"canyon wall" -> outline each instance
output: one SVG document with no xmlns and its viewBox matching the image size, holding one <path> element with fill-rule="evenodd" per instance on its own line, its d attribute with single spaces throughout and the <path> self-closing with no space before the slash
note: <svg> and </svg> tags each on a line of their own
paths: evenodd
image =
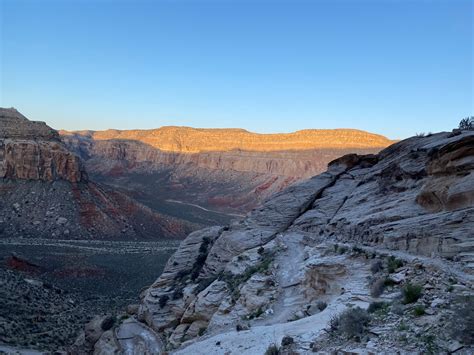
<svg viewBox="0 0 474 355">
<path fill-rule="evenodd" d="M 258 134 L 239 129 L 199 129 L 184 127 L 164 127 L 154 130 L 61 132 L 62 138 L 70 149 L 85 159 L 88 171 L 99 180 L 110 184 L 153 208 L 165 205 L 171 200 L 178 200 L 187 204 L 184 208 L 191 208 L 189 204 L 196 204 L 209 210 L 222 212 L 229 216 L 210 216 L 208 220 L 199 219 L 200 225 L 210 225 L 229 221 L 233 214 L 244 214 L 275 193 L 298 181 L 308 178 L 325 170 L 328 162 L 347 153 L 375 153 L 393 142 L 382 136 L 361 131 L 345 129 L 329 130 L 308 130 L 285 134 Z M 193 217 L 200 212 L 193 209 Z"/>
<path fill-rule="evenodd" d="M 24 179 L 50 181 L 61 179 L 71 182 L 77 182 L 88 179 L 79 157 L 69 151 L 62 143 L 58 133 L 42 122 L 29 121 L 15 109 L 6 109 L 0 108 L 0 178 L 15 179 Z"/>
<path fill-rule="evenodd" d="M 346 155 L 330 163 L 326 172 L 290 187 L 272 197 L 241 220 L 224 227 L 212 227 L 192 233 L 184 240 L 157 281 L 141 295 L 141 302 L 136 316 L 119 325 L 114 334 L 128 333 L 127 340 L 109 334 L 95 345 L 96 352 L 107 348 L 140 347 L 152 353 L 170 350 L 177 354 L 263 353 L 274 345 L 291 346 L 296 352 L 323 351 L 365 353 L 363 349 L 376 353 L 396 350 L 406 353 L 436 349 L 441 352 L 464 348 L 469 352 L 469 342 L 452 344 L 457 335 L 442 331 L 473 320 L 464 312 L 459 313 L 454 325 L 449 321 L 461 297 L 472 297 L 474 286 L 474 132 L 455 130 L 423 137 L 413 137 L 390 146 L 376 155 Z M 335 317 L 358 306 L 367 308 L 369 304 L 385 306 L 384 312 L 369 314 L 358 339 L 340 337 Z M 419 287 L 419 297 L 407 301 L 408 288 Z M 383 284 L 379 293 L 371 291 L 380 280 Z M 424 309 L 422 315 L 413 312 L 415 306 Z M 352 325 L 360 322 L 351 318 Z M 426 343 L 425 336 L 433 340 Z"/>
<path fill-rule="evenodd" d="M 113 239 L 183 237 L 198 226 L 191 223 L 160 214 L 112 188 L 90 180 L 80 157 L 65 146 L 57 132 L 42 122 L 30 121 L 16 110 L 0 108 L 0 237 L 27 237 L 93 239 Z"/>
</svg>

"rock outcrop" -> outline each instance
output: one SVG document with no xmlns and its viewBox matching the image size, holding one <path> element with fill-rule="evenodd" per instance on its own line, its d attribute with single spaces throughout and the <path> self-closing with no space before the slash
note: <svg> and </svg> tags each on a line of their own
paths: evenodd
<svg viewBox="0 0 474 355">
<path fill-rule="evenodd" d="M 112 188 L 90 181 L 80 157 L 67 149 L 57 132 L 42 122 L 30 121 L 14 109 L 0 109 L 0 237 L 33 237 L 79 239 L 110 238 L 119 239 L 138 238 L 183 237 L 197 227 L 193 224 L 160 214 Z"/>
<path fill-rule="evenodd" d="M 462 131 L 411 138 L 397 143 L 374 155 L 347 155 L 330 163 L 326 172 L 282 191 L 248 214 L 246 218 L 227 227 L 214 227 L 192 233 L 183 242 L 157 281 L 142 294 L 137 320 L 147 325 L 147 332 L 160 335 L 166 344 L 161 348 L 147 348 L 151 353 L 174 349 L 177 354 L 263 353 L 272 344 L 279 345 L 284 336 L 291 336 L 291 351 L 357 351 L 365 348 L 373 352 L 450 351 L 454 348 L 472 349 L 469 338 L 442 332 L 449 325 L 459 297 L 473 297 L 474 267 L 474 132 Z M 340 328 L 332 319 L 349 306 L 367 308 L 370 302 L 386 310 L 366 318 L 371 320 L 360 325 L 358 342 L 351 336 L 343 339 Z M 473 324 L 467 313 L 456 320 L 458 324 Z M 407 293 L 417 289 L 416 297 L 408 298 Z"/>
<path fill-rule="evenodd" d="M 39 180 L 50 181 L 61 179 L 71 182 L 79 182 L 88 179 L 79 157 L 67 150 L 61 141 L 58 133 L 49 127 L 43 122 L 30 121 L 16 110 L 0 108 L 0 178 L 9 179 Z"/>
</svg>

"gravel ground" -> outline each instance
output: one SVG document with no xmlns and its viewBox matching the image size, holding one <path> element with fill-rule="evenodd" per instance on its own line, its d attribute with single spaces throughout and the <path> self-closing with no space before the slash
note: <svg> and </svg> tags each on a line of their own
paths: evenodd
<svg viewBox="0 0 474 355">
<path fill-rule="evenodd" d="M 167 260 L 177 247 L 179 242 L 175 241 L 147 242 L 99 242 L 8 239 L 1 239 L 0 244 L 0 330 L 0 343 L 5 345 L 51 351 L 64 348 L 74 342 L 78 332 L 95 314 L 120 313 L 127 304 L 137 303 L 140 290 L 153 282 L 161 272 Z"/>
</svg>

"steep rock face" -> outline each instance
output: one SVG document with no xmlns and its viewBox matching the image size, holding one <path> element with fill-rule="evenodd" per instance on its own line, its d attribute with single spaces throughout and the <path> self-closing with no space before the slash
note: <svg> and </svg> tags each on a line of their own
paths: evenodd
<svg viewBox="0 0 474 355">
<path fill-rule="evenodd" d="M 287 150 L 308 150 L 318 148 L 377 148 L 384 147 L 391 143 L 388 139 L 382 136 L 362 131 L 351 129 L 317 130 L 304 130 L 286 134 L 259 134 L 240 129 L 204 129 L 185 127 L 176 127 L 170 126 L 149 130 L 127 130 L 123 131 L 117 130 L 76 132 L 82 136 L 87 136 L 97 140 L 129 140 L 141 142 L 162 151 L 185 153 L 215 152 L 230 151 L 243 149 L 250 151 L 265 152 Z"/>
<path fill-rule="evenodd" d="M 0 178 L 52 181 L 62 179 L 72 182 L 87 180 L 87 176 L 79 158 L 67 150 L 61 142 L 59 134 L 44 123 L 30 121 L 14 109 L 6 109 L 0 108 Z"/>
<path fill-rule="evenodd" d="M 112 238 L 116 239 L 170 237 L 182 237 L 197 227 L 192 224 L 181 221 L 169 216 L 164 216 L 139 203 L 111 188 L 90 181 L 80 158 L 66 148 L 58 133 L 42 122 L 30 121 L 14 109 L 0 109 L 0 236 L 5 237 L 84 238 Z"/>
<path fill-rule="evenodd" d="M 176 353 L 193 354 L 208 348 L 211 353 L 240 351 L 239 347 L 246 347 L 245 354 L 265 352 L 266 347 L 288 334 L 297 336 L 301 350 L 308 349 L 313 340 L 322 338 L 331 318 L 350 303 L 365 307 L 378 297 L 370 295 L 369 256 L 380 258 L 384 255 L 396 255 L 409 265 L 393 278 L 395 283 L 409 282 L 407 274 L 416 282 L 428 282 L 422 301 L 430 305 L 436 297 L 446 300 L 462 294 L 473 295 L 474 267 L 474 200 L 474 132 L 463 131 L 455 133 L 441 133 L 423 137 L 414 137 L 395 144 L 376 155 L 347 155 L 330 163 L 327 172 L 292 186 L 271 198 L 241 221 L 224 228 L 212 228 L 192 233 L 182 244 L 157 281 L 143 293 L 138 318 L 166 339 L 168 349 L 180 348 Z M 461 284 L 453 296 L 440 282 L 449 277 Z M 240 333 L 235 331 L 236 324 L 245 331 L 242 320 L 252 325 L 251 329 Z M 385 336 L 374 340 L 370 346 L 382 346 Z M 407 344 L 395 343 L 387 346 L 408 350 Z M 355 247 L 348 256 L 346 245 L 338 250 L 338 243 Z M 320 301 L 327 302 L 327 308 L 318 309 Z M 375 353 L 388 348 L 374 348 Z"/>
<path fill-rule="evenodd" d="M 98 132 L 60 132 L 68 147 L 86 160 L 87 169 L 95 178 L 119 188 L 134 198 L 153 208 L 169 204 L 170 200 L 182 202 L 180 210 L 196 204 L 209 210 L 222 212 L 220 216 L 205 216 L 197 221 L 193 220 L 201 211 L 195 209 L 190 211 L 191 217 L 175 215 L 205 225 L 228 223 L 233 214 L 246 213 L 270 196 L 294 183 L 324 171 L 328 162 L 347 153 L 375 153 L 392 142 L 381 136 L 357 130 L 309 130 L 286 134 L 257 134 L 237 129 L 197 129 L 185 127 L 164 127 L 156 130 L 126 131 L 113 130 Z M 166 209 L 173 212 L 175 205 Z"/>
</svg>

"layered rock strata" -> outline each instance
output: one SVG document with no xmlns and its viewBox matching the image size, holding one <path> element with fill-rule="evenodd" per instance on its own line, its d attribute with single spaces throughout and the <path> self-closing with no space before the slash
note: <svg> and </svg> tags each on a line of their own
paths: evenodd
<svg viewBox="0 0 474 355">
<path fill-rule="evenodd" d="M 330 163 L 326 172 L 278 193 L 242 220 L 227 227 L 213 227 L 190 234 L 167 264 L 164 272 L 150 288 L 143 292 L 137 320 L 147 325 L 151 334 L 159 334 L 166 343 L 163 348 L 148 350 L 159 352 L 168 349 L 178 349 L 177 353 L 198 353 L 205 350 L 211 353 L 240 351 L 248 353 L 264 352 L 267 347 L 288 335 L 297 337 L 300 351 L 309 350 L 314 339 L 321 339 L 332 318 L 350 304 L 366 307 L 379 296 L 371 295 L 370 258 L 387 258 L 389 273 L 397 272 L 390 286 L 394 293 L 386 300 L 397 303 L 396 290 L 413 281 L 426 283 L 421 301 L 430 306 L 438 296 L 445 303 L 456 295 L 473 295 L 474 267 L 474 132 L 457 131 L 412 138 L 397 143 L 375 155 L 347 155 Z M 413 318 L 411 311 L 401 304 L 403 316 L 393 313 L 392 322 Z M 385 333 L 379 330 L 370 347 L 384 346 Z M 449 348 L 449 334 L 435 343 L 441 348 Z M 449 277 L 457 286 L 450 289 L 441 282 Z M 403 261 L 395 267 L 389 266 L 395 256 Z M 447 319 L 439 309 L 434 309 L 431 314 Z M 408 350 L 408 344 L 394 343 L 396 348 Z"/>
<path fill-rule="evenodd" d="M 168 216 L 164 216 L 112 188 L 90 181 L 80 157 L 67 149 L 57 132 L 42 122 L 30 121 L 14 109 L 0 109 L 0 237 L 18 237 L 73 238 L 77 239 L 92 238 L 111 238 L 118 239 L 137 238 L 182 237 L 197 227 L 193 224 Z"/>
</svg>

